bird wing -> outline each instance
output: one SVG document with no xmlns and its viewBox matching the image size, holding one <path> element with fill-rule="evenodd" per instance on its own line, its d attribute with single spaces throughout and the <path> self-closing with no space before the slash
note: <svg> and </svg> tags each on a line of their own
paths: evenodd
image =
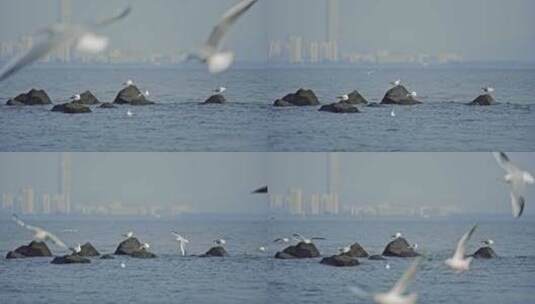
<svg viewBox="0 0 535 304">
<path fill-rule="evenodd" d="M 518 170 L 511 162 L 508 156 L 503 152 L 493 152 L 493 154 L 496 160 L 500 167 L 501 167 L 506 171 L 510 173 L 514 172 Z"/>
<path fill-rule="evenodd" d="M 107 26 L 117 22 L 118 21 L 125 18 L 130 14 L 132 10 L 131 6 L 127 6 L 122 12 L 117 15 L 100 21 L 92 24 L 93 29 L 94 28 L 98 28 Z"/>
<path fill-rule="evenodd" d="M 514 191 L 512 191 L 510 195 L 511 197 L 512 212 L 514 217 L 517 218 L 521 216 L 524 210 L 525 204 L 525 198 L 521 195 Z"/>
<path fill-rule="evenodd" d="M 225 34 L 241 15 L 242 15 L 255 4 L 259 0 L 242 0 L 231 8 L 225 13 L 220 21 L 213 29 L 206 43 L 205 47 L 206 47 L 214 51 L 218 49 L 221 42 Z"/>
<path fill-rule="evenodd" d="M 404 293 L 406 289 L 408 284 L 413 278 L 421 261 L 422 257 L 417 257 L 414 261 L 402 276 L 396 283 L 390 291 L 390 292 L 395 294 L 400 295 Z"/>
<path fill-rule="evenodd" d="M 16 214 L 13 214 L 12 217 L 13 220 L 20 226 L 37 233 L 37 232 L 42 231 L 43 231 L 43 229 L 38 227 L 27 224 L 20 219 Z"/>
<path fill-rule="evenodd" d="M 457 245 L 453 258 L 456 259 L 462 259 L 464 258 L 465 246 L 467 241 L 469 240 L 476 229 L 478 225 L 476 224 L 467 232 L 462 236 Z"/>
<path fill-rule="evenodd" d="M 68 249 L 68 246 L 56 236 L 53 234 L 47 231 L 45 231 L 46 233 L 47 239 L 51 241 L 58 246 L 62 247 L 63 248 Z"/>
<path fill-rule="evenodd" d="M 182 238 L 182 236 L 181 235 L 174 231 L 171 232 L 175 237 L 180 238 L 178 237 Z"/>
</svg>

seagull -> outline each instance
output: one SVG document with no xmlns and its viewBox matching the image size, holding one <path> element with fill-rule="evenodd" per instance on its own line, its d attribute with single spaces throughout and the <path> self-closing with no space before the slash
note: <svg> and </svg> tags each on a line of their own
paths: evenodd
<svg viewBox="0 0 535 304">
<path fill-rule="evenodd" d="M 412 304 L 416 303 L 417 297 L 417 293 L 412 293 L 404 296 L 408 283 L 413 279 L 415 275 L 422 258 L 416 258 L 403 275 L 389 291 L 385 293 L 379 293 L 372 295 L 373 301 L 378 304 Z M 364 297 L 368 298 L 370 295 L 369 293 L 357 287 L 354 287 L 349 289 L 359 297 L 365 298 Z"/>
<path fill-rule="evenodd" d="M 289 243 L 290 239 L 289 241 L 289 238 L 283 237 L 285 238 L 278 238 L 273 241 L 273 242 L 278 243 Z"/>
<path fill-rule="evenodd" d="M 482 88 L 482 91 L 487 94 L 489 94 L 495 92 L 495 89 L 492 87 L 486 87 Z"/>
<path fill-rule="evenodd" d="M 410 247 L 415 250 L 416 249 L 418 248 L 418 244 L 416 243 L 415 243 L 410 246 Z"/>
<path fill-rule="evenodd" d="M 487 246 L 490 246 L 494 244 L 494 241 L 490 239 L 488 240 L 482 241 L 483 244 Z"/>
<path fill-rule="evenodd" d="M 401 84 L 401 80 L 399 78 L 398 80 L 390 82 L 391 85 L 395 86 L 399 86 Z"/>
<path fill-rule="evenodd" d="M 133 81 L 129 79 L 128 81 L 127 79 L 127 81 L 123 83 L 123 87 L 124 86 L 128 87 L 134 85 L 134 82 Z"/>
<path fill-rule="evenodd" d="M 412 92 L 407 94 L 407 97 L 410 98 L 414 98 L 418 97 L 418 96 L 417 92 L 413 91 Z"/>
<path fill-rule="evenodd" d="M 345 95 L 337 96 L 337 100 L 338 99 L 343 102 L 347 101 L 349 100 L 349 96 L 347 94 L 343 94 Z"/>
<path fill-rule="evenodd" d="M 344 246 L 346 247 L 342 247 L 337 250 L 341 253 L 339 254 L 344 254 L 349 252 L 351 251 L 351 247 L 349 246 Z"/>
<path fill-rule="evenodd" d="M 259 0 L 242 0 L 226 12 L 218 24 L 214 27 L 210 36 L 204 45 L 198 50 L 191 53 L 187 56 L 187 60 L 196 59 L 207 65 L 210 73 L 215 74 L 226 71 L 232 64 L 234 60 L 234 53 L 231 51 L 221 51 L 221 46 L 223 38 L 233 24 Z"/>
<path fill-rule="evenodd" d="M 394 107 L 392 107 L 391 114 L 390 112 L 391 117 L 396 117 L 396 115 Z"/>
<path fill-rule="evenodd" d="M 150 248 L 150 245 L 147 243 L 143 243 L 139 248 L 139 250 L 146 250 Z"/>
<path fill-rule="evenodd" d="M 180 252 L 182 256 L 185 256 L 185 247 L 184 249 L 185 244 L 189 243 L 189 240 L 186 239 L 176 232 L 172 232 L 172 234 L 176 237 L 176 241 L 178 242 Z"/>
<path fill-rule="evenodd" d="M 395 233 L 397 234 L 392 235 L 391 239 L 392 238 L 393 239 L 397 239 L 402 237 L 402 233 L 400 232 Z"/>
<path fill-rule="evenodd" d="M 216 245 L 222 246 L 226 244 L 226 240 L 222 239 L 218 239 L 213 241 Z"/>
<path fill-rule="evenodd" d="M 138 96 L 139 97 L 143 97 L 141 96 L 145 97 L 149 97 L 150 95 L 150 93 L 147 89 L 145 92 L 141 92 Z"/>
<path fill-rule="evenodd" d="M 221 94 L 227 90 L 225 87 L 220 87 L 216 89 L 213 91 L 217 94 Z"/>
<path fill-rule="evenodd" d="M 69 248 L 73 253 L 74 255 L 79 254 L 82 250 L 81 246 L 79 243 L 77 246 L 73 248 Z"/>
<path fill-rule="evenodd" d="M 133 237 L 134 233 L 131 231 L 129 232 L 128 232 L 124 234 L 121 235 L 125 237 L 127 238 L 129 238 Z"/>
<path fill-rule="evenodd" d="M 471 237 L 478 225 L 474 225 L 470 230 L 462 236 L 458 243 L 455 251 L 453 257 L 446 260 L 445 263 L 447 265 L 451 268 L 457 271 L 458 273 L 469 270 L 470 264 L 473 258 L 471 257 L 465 257 L 465 249 L 466 243 Z"/>
<path fill-rule="evenodd" d="M 40 241 L 50 241 L 56 245 L 65 249 L 69 249 L 58 237 L 51 233 L 39 227 L 34 226 L 26 224 L 15 214 L 14 215 L 13 213 L 12 218 L 18 225 L 27 229 L 34 232 L 34 239 Z"/>
<path fill-rule="evenodd" d="M 72 101 L 79 101 L 81 100 L 81 96 L 78 94 L 73 95 L 70 99 Z"/>
<path fill-rule="evenodd" d="M 305 243 L 305 244 L 309 244 L 312 243 L 313 240 L 325 240 L 325 238 L 319 237 L 313 237 L 309 239 L 304 237 L 304 236 L 298 233 L 294 233 L 293 236 L 296 240 L 299 240 Z"/>
<path fill-rule="evenodd" d="M 108 37 L 98 35 L 93 32 L 116 22 L 124 18 L 130 14 L 132 8 L 128 7 L 117 16 L 95 23 L 86 25 L 58 23 L 50 26 L 38 32 L 34 35 L 37 41 L 31 49 L 15 58 L 4 66 L 0 71 L 0 81 L 3 81 L 28 65 L 63 47 L 67 47 L 74 46 L 79 51 L 87 53 L 99 53 L 106 49 L 109 43 Z"/>
<path fill-rule="evenodd" d="M 129 109 L 127 112 L 127 116 L 130 117 L 132 117 L 134 115 L 133 112 L 132 113 Z"/>
<path fill-rule="evenodd" d="M 502 152 L 494 152 L 493 154 L 497 161 L 500 167 L 502 167 L 507 173 L 504 177 L 505 182 L 511 186 L 511 193 L 510 193 L 512 208 L 513 216 L 518 219 L 522 214 L 524 210 L 525 204 L 525 199 L 523 195 L 524 189 L 526 184 L 533 184 L 535 181 L 534 177 L 528 172 L 523 171 L 514 165 L 506 154 Z"/>
</svg>

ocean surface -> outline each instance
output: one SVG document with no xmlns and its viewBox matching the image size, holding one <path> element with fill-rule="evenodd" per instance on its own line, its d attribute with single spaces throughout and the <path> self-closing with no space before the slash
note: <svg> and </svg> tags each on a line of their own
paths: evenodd
<svg viewBox="0 0 535 304">
<path fill-rule="evenodd" d="M 0 151 L 317 151 L 535 151 L 535 68 L 510 68 L 486 66 L 465 66 L 442 68 L 287 68 L 237 67 L 224 74 L 213 76 L 202 69 L 128 66 L 54 68 L 39 66 L 25 70 L 0 84 Z M 322 104 L 334 102 L 336 96 L 356 89 L 371 102 L 380 101 L 389 87 L 389 82 L 400 78 L 409 90 L 417 91 L 424 104 L 415 106 L 395 107 L 396 117 L 390 117 L 391 107 L 376 108 L 360 107 L 362 113 L 341 115 L 316 111 L 320 107 L 290 108 L 279 109 L 272 107 L 273 101 L 301 87 L 314 89 Z M 140 107 L 120 106 L 116 109 L 94 109 L 92 114 L 70 115 L 49 112 L 52 106 L 10 107 L 4 105 L 8 99 L 32 88 L 44 88 L 56 104 L 64 101 L 74 94 L 90 89 L 101 101 L 112 101 L 127 79 L 133 79 L 142 91 L 149 90 L 156 105 Z M 488 107 L 470 107 L 465 105 L 480 94 L 480 88 L 490 85 L 496 88 L 495 96 L 500 105 Z M 227 87 L 226 97 L 229 102 L 225 105 L 199 105 L 219 86 Z M 126 115 L 128 109 L 134 113 L 133 118 Z"/>
<path fill-rule="evenodd" d="M 361 265 L 349 268 L 337 268 L 319 264 L 320 259 L 294 260 L 275 260 L 272 255 L 283 247 L 271 243 L 272 239 L 298 232 L 308 236 L 323 236 L 328 240 L 315 242 L 323 256 L 337 253 L 337 248 L 357 241 L 371 254 L 381 253 L 393 233 L 401 231 L 410 242 L 415 242 L 426 256 L 409 290 L 419 294 L 419 303 L 463 303 L 478 304 L 535 303 L 535 218 L 515 220 L 508 217 L 492 218 L 390 219 L 328 219 L 306 220 L 247 218 L 208 218 L 145 219 L 105 218 L 95 219 L 39 218 L 29 217 L 27 222 L 50 229 L 70 245 L 89 241 L 103 253 L 112 253 L 126 231 L 134 231 L 140 240 L 148 242 L 159 258 L 147 260 L 119 257 L 112 260 L 93 259 L 90 264 L 66 265 L 51 265 L 51 258 L 39 258 L 15 260 L 0 259 L 0 294 L 2 303 L 245 303 L 372 303 L 358 298 L 348 289 L 354 285 L 374 293 L 388 290 L 411 263 L 411 259 L 389 258 L 390 269 L 385 268 L 386 262 L 360 259 Z M 500 257 L 492 260 L 474 260 L 470 271 L 462 274 L 453 273 L 442 263 L 452 252 L 458 238 L 476 222 L 479 226 L 468 246 L 469 253 L 477 250 L 480 240 L 495 239 L 494 249 Z M 177 230 L 190 240 L 187 254 L 202 254 L 209 248 L 213 239 L 226 238 L 229 257 L 219 258 L 182 257 L 177 255 L 177 249 L 170 230 Z M 31 240 L 31 235 L 4 215 L 0 217 L 0 252 L 3 256 L 10 250 Z M 262 245 L 269 247 L 265 253 L 255 250 Z M 58 248 L 50 246 L 54 254 L 63 254 Z M 126 268 L 119 267 L 124 261 Z"/>
</svg>

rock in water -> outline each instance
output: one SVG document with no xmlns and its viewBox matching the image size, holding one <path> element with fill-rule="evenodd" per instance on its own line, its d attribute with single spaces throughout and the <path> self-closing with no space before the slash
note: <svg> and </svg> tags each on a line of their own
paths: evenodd
<svg viewBox="0 0 535 304">
<path fill-rule="evenodd" d="M 356 90 L 354 90 L 354 91 L 348 94 L 349 99 L 346 101 L 341 101 L 341 102 L 355 105 L 360 104 L 368 104 L 368 101 Z"/>
<path fill-rule="evenodd" d="M 229 256 L 229 255 L 225 249 L 221 246 L 217 246 L 209 249 L 202 257 L 222 257 Z"/>
<path fill-rule="evenodd" d="M 130 237 L 120 243 L 115 252 L 116 255 L 130 255 L 140 249 L 142 245 L 137 238 L 133 237 Z"/>
<path fill-rule="evenodd" d="M 304 89 L 300 89 L 295 93 L 289 94 L 282 98 L 275 101 L 273 105 L 279 107 L 294 106 L 312 106 L 320 104 L 317 97 L 313 91 Z"/>
<path fill-rule="evenodd" d="M 81 252 L 76 255 L 90 257 L 99 256 L 100 254 L 93 246 L 90 242 L 87 242 L 87 243 L 81 246 Z"/>
<path fill-rule="evenodd" d="M 150 252 L 145 250 L 146 249 L 140 249 L 142 250 L 135 251 L 131 254 L 130 255 L 131 257 L 136 258 L 155 258 L 157 257 L 156 254 Z"/>
<path fill-rule="evenodd" d="M 64 256 L 56 257 L 50 262 L 53 264 L 71 264 L 86 263 L 90 263 L 91 261 L 87 258 L 83 257 L 79 255 L 66 255 Z"/>
<path fill-rule="evenodd" d="M 392 241 L 388 244 L 384 250 L 383 254 L 384 256 L 407 257 L 415 257 L 420 255 L 414 251 L 414 250 L 407 241 L 407 240 L 401 237 Z"/>
<path fill-rule="evenodd" d="M 140 105 L 149 105 L 154 104 L 154 102 L 148 101 L 139 89 L 134 85 L 130 85 L 119 92 L 114 101 L 115 104 L 119 104 Z"/>
<path fill-rule="evenodd" d="M 360 258 L 368 257 L 370 255 L 363 249 L 365 248 L 361 247 L 359 243 L 355 243 L 350 247 L 350 251 L 342 254 L 343 255 L 351 257 Z"/>
<path fill-rule="evenodd" d="M 421 104 L 422 103 L 411 96 L 409 91 L 402 85 L 399 85 L 389 90 L 388 90 L 381 103 L 384 104 L 407 105 Z"/>
<path fill-rule="evenodd" d="M 347 267 L 356 266 L 360 264 L 358 260 L 350 256 L 344 255 L 333 255 L 335 256 L 327 257 L 323 258 L 320 263 L 322 264 L 339 267 Z"/>
<path fill-rule="evenodd" d="M 335 113 L 359 113 L 360 111 L 356 107 L 351 104 L 343 102 L 338 102 L 331 104 L 327 105 L 323 105 L 319 110 L 319 111 Z"/>
<path fill-rule="evenodd" d="M 480 259 L 490 259 L 499 257 L 497 255 L 492 248 L 487 246 L 488 247 L 482 247 L 477 250 L 472 256 L 473 258 Z"/>
<path fill-rule="evenodd" d="M 29 245 L 25 246 L 18 247 L 16 250 L 8 252 L 6 258 L 10 259 L 15 258 L 39 257 L 45 257 L 52 256 L 52 254 L 45 242 L 32 241 Z"/>
<path fill-rule="evenodd" d="M 24 93 L 19 95 L 13 99 L 9 99 L 6 104 L 11 106 L 22 105 L 46 105 L 52 103 L 49 97 L 45 91 L 41 90 L 31 89 L 28 93 Z"/>
<path fill-rule="evenodd" d="M 319 251 L 313 243 L 301 242 L 294 246 L 290 246 L 286 248 L 281 252 L 276 252 L 275 258 L 283 259 L 292 258 L 312 258 L 319 257 L 320 255 Z"/>
<path fill-rule="evenodd" d="M 380 260 L 382 261 L 387 259 L 385 258 L 381 255 L 372 255 L 371 257 L 370 255 L 368 259 L 371 260 Z"/>
<path fill-rule="evenodd" d="M 50 110 L 53 112 L 60 112 L 68 114 L 73 114 L 90 113 L 92 112 L 90 108 L 82 104 L 79 104 L 71 102 L 69 103 L 62 104 L 58 105 L 56 105 Z"/>
<path fill-rule="evenodd" d="M 112 108 L 116 108 L 116 106 L 111 103 L 107 102 L 103 103 L 98 107 L 101 108 L 109 109 Z"/>
<path fill-rule="evenodd" d="M 76 101 L 76 100 L 71 103 L 78 104 L 89 105 L 93 105 L 100 104 L 100 102 L 90 91 L 86 91 L 80 94 L 80 100 Z"/>
<path fill-rule="evenodd" d="M 496 104 L 496 102 L 494 98 L 489 94 L 486 94 L 478 96 L 475 100 L 474 100 L 470 103 L 467 105 L 474 105 L 487 106 Z"/>
<path fill-rule="evenodd" d="M 101 256 L 100 259 L 115 259 L 113 255 L 109 254 L 105 254 Z"/>
<path fill-rule="evenodd" d="M 216 94 L 209 97 L 204 103 L 205 104 L 223 104 L 227 101 L 226 100 L 224 96 L 220 94 Z"/>
</svg>

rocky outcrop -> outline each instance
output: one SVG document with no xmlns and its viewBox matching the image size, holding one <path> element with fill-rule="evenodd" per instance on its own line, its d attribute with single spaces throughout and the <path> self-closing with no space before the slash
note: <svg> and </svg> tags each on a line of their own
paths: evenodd
<svg viewBox="0 0 535 304">
<path fill-rule="evenodd" d="M 52 254 L 45 242 L 32 241 L 29 245 L 19 247 L 13 251 L 8 252 L 6 259 L 18 258 L 39 257 L 47 257 L 52 256 Z"/>
<path fill-rule="evenodd" d="M 81 246 L 81 251 L 76 255 L 80 256 L 91 257 L 99 256 L 100 254 L 94 247 L 90 242 L 88 242 Z"/>
<path fill-rule="evenodd" d="M 223 104 L 227 101 L 226 100 L 224 96 L 220 94 L 216 94 L 209 97 L 203 104 Z"/>
<path fill-rule="evenodd" d="M 343 102 L 338 102 L 331 104 L 327 105 L 323 105 L 319 110 L 320 111 L 334 113 L 359 113 L 360 111 L 356 107 L 351 104 Z"/>
<path fill-rule="evenodd" d="M 108 109 L 113 108 L 117 108 L 116 106 L 111 103 L 107 102 L 103 103 L 98 107 L 101 108 Z"/>
<path fill-rule="evenodd" d="M 67 255 L 63 256 L 56 257 L 50 262 L 53 264 L 81 264 L 90 263 L 91 261 L 87 258 L 83 257 L 79 255 Z"/>
<path fill-rule="evenodd" d="M 116 97 L 114 101 L 115 104 L 141 105 L 149 105 L 154 104 L 154 102 L 147 100 L 144 94 L 134 85 L 130 85 L 120 91 Z"/>
<path fill-rule="evenodd" d="M 378 260 L 383 261 L 387 259 L 385 258 L 381 255 L 372 255 L 367 258 L 370 260 Z"/>
<path fill-rule="evenodd" d="M 341 101 L 341 102 L 355 105 L 362 104 L 368 104 L 368 101 L 356 90 L 354 90 L 354 91 L 348 94 L 349 99 L 345 101 Z"/>
<path fill-rule="evenodd" d="M 310 243 L 301 242 L 294 246 L 290 246 L 286 248 L 281 252 L 276 252 L 275 258 L 281 259 L 304 258 L 312 258 L 319 257 L 320 253 L 314 244 Z"/>
<path fill-rule="evenodd" d="M 397 238 L 389 243 L 384 250 L 382 254 L 385 256 L 406 257 L 415 257 L 420 255 L 416 252 L 414 250 L 407 241 L 407 240 L 401 237 Z"/>
<path fill-rule="evenodd" d="M 467 105 L 474 105 L 487 106 L 496 104 L 496 102 L 494 98 L 489 94 L 486 94 L 478 96 L 475 100 L 474 100 L 470 103 Z"/>
<path fill-rule="evenodd" d="M 80 100 L 77 100 L 71 102 L 75 104 L 89 105 L 93 105 L 100 104 L 100 102 L 90 91 L 86 91 L 80 94 Z"/>
<path fill-rule="evenodd" d="M 209 249 L 205 254 L 201 255 L 203 257 L 222 257 L 229 256 L 229 255 L 225 249 L 221 246 L 217 246 Z"/>
<path fill-rule="evenodd" d="M 41 90 L 32 89 L 27 93 L 23 93 L 12 99 L 9 99 L 6 104 L 10 106 L 27 105 L 31 106 L 34 105 L 47 105 L 52 103 L 49 97 L 45 91 Z"/>
<path fill-rule="evenodd" d="M 156 258 L 157 256 L 157 255 L 148 251 L 144 249 L 140 249 L 142 250 L 135 251 L 131 254 L 130 255 L 131 257 L 136 258 L 145 258 L 143 259 L 150 258 Z"/>
<path fill-rule="evenodd" d="M 82 104 L 72 103 L 74 102 L 70 102 L 64 104 L 56 105 L 50 110 L 53 112 L 60 112 L 68 114 L 75 114 L 90 113 L 92 112 L 90 108 L 89 107 Z"/>
<path fill-rule="evenodd" d="M 313 91 L 304 89 L 299 89 L 296 93 L 292 93 L 287 95 L 281 99 L 279 99 L 274 102 L 274 106 L 280 107 L 293 106 L 312 106 L 320 104 L 317 97 Z"/>
<path fill-rule="evenodd" d="M 343 255 L 356 258 L 364 258 L 369 256 L 369 255 L 363 247 L 358 243 L 354 243 L 354 244 L 350 246 L 350 250 L 349 251 L 342 254 Z"/>
<path fill-rule="evenodd" d="M 356 266 L 360 264 L 358 260 L 357 259 L 350 256 L 345 255 L 341 254 L 343 255 L 334 255 L 330 257 L 326 257 L 321 260 L 320 263 L 323 264 L 331 266 L 340 267 L 347 267 Z"/>
<path fill-rule="evenodd" d="M 143 248 L 141 243 L 138 239 L 134 237 L 130 237 L 120 243 L 115 252 L 116 255 L 126 255 L 137 258 L 154 258 L 158 256 L 150 252 Z"/>
<path fill-rule="evenodd" d="M 402 85 L 399 85 L 387 91 L 381 103 L 384 104 L 407 105 L 421 104 L 421 102 L 412 97 L 409 91 Z"/>
<path fill-rule="evenodd" d="M 482 247 L 477 250 L 472 256 L 473 258 L 478 259 L 488 259 L 497 258 L 498 256 L 491 247 L 485 246 L 487 247 Z"/>
</svg>

